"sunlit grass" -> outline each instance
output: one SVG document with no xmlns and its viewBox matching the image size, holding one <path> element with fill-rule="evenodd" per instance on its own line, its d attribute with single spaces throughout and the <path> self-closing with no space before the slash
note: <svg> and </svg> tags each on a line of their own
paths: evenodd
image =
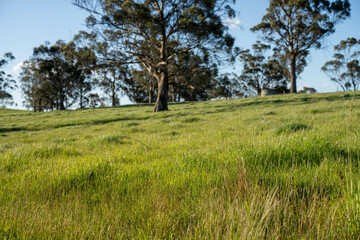
<svg viewBox="0 0 360 240">
<path fill-rule="evenodd" d="M 357 239 L 360 234 L 360 181 L 359 172 L 360 150 L 360 93 L 334 93 L 313 95 L 292 95 L 224 101 L 215 101 L 170 105 L 169 112 L 153 113 L 150 105 L 44 113 L 0 109 L 0 239 L 24 238 L 29 239 L 185 239 L 343 239 Z"/>
</svg>

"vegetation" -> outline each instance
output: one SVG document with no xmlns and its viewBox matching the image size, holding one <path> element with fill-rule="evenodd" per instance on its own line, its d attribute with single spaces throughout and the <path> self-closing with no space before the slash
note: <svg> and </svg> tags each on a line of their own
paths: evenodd
<svg viewBox="0 0 360 240">
<path fill-rule="evenodd" d="M 359 141 L 360 125 L 360 92 L 308 95 L 304 94 L 222 101 L 213 101 L 172 105 L 171 110 L 153 115 L 153 105 L 138 105 L 115 108 L 90 109 L 33 113 L 27 111 L 0 109 L 0 238 L 5 239 L 160 239 L 357 239 L 360 234 L 360 179 L 359 172 L 360 150 Z"/>
<path fill-rule="evenodd" d="M 289 79 L 291 83 L 290 90 L 291 93 L 296 93 L 297 89 L 296 82 L 297 78 L 297 74 L 301 73 L 306 64 L 306 58 L 309 54 L 309 50 L 314 47 L 321 48 L 321 40 L 335 32 L 335 25 L 350 16 L 350 4 L 348 0 L 338 0 L 334 1 L 324 0 L 271 0 L 267 12 L 264 16 L 261 23 L 251 29 L 253 31 L 259 31 L 263 34 L 263 38 L 267 41 L 273 44 L 278 48 L 278 52 L 286 64 L 288 71 Z"/>
<path fill-rule="evenodd" d="M 18 87 L 17 86 L 15 81 L 10 74 L 6 74 L 4 71 L 0 70 L 0 107 L 4 107 L 7 105 L 12 105 L 13 103 L 13 98 L 9 91 L 13 90 Z M 0 69 L 11 61 L 15 59 L 16 58 L 12 55 L 13 54 L 9 52 L 4 54 L 4 58 L 0 60 Z"/>
<path fill-rule="evenodd" d="M 253 50 L 253 53 L 248 49 L 240 52 L 240 60 L 243 64 L 243 70 L 240 79 L 243 85 L 243 88 L 250 92 L 254 92 L 256 96 L 261 96 L 261 89 L 273 87 L 278 89 L 280 93 L 284 92 L 280 90 L 287 90 L 287 85 L 288 83 L 285 74 L 285 69 L 278 60 L 273 57 L 266 58 L 265 52 L 270 49 L 270 45 L 262 44 L 259 40 L 252 46 Z"/>
<path fill-rule="evenodd" d="M 333 82 L 340 86 L 343 91 L 347 91 L 351 90 L 355 91 L 359 90 L 360 86 L 360 40 L 353 38 L 349 38 L 346 40 L 344 40 L 334 47 L 335 53 L 333 57 L 335 59 L 330 61 L 326 62 L 322 69 L 330 78 Z"/>
<path fill-rule="evenodd" d="M 209 57 L 213 55 L 217 55 L 224 50 L 231 50 L 234 40 L 227 32 L 227 28 L 222 21 L 224 14 L 231 18 L 235 16 L 234 10 L 229 5 L 230 0 L 199 1 L 189 0 L 175 0 L 171 1 L 157 0 L 146 1 L 84 0 L 73 0 L 73 4 L 87 11 L 91 14 L 87 19 L 87 24 L 93 35 L 101 37 L 102 41 L 111 44 L 111 48 L 120 54 L 115 56 L 116 60 L 123 64 L 136 64 L 137 68 L 145 68 L 151 76 L 157 80 L 158 92 L 154 112 L 167 110 L 169 87 L 169 67 L 172 61 L 176 61 L 180 54 L 188 52 L 194 52 L 198 55 Z"/>
</svg>

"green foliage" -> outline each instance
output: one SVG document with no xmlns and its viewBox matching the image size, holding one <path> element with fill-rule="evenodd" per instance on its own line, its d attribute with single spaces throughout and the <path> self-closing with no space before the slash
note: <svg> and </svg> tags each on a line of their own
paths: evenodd
<svg viewBox="0 0 360 240">
<path fill-rule="evenodd" d="M 242 87 L 251 93 L 249 95 L 254 95 L 261 96 L 261 90 L 265 88 L 287 88 L 287 81 L 285 73 L 284 74 L 285 69 L 276 58 L 270 57 L 266 58 L 266 53 L 271 47 L 268 45 L 262 44 L 259 40 L 252 46 L 253 52 L 248 49 L 240 52 L 240 59 L 243 66 L 243 70 L 240 76 L 240 80 L 244 86 Z"/>
<path fill-rule="evenodd" d="M 251 29 L 253 31 L 261 31 L 265 40 L 275 45 L 278 49 L 278 55 L 282 58 L 288 69 L 289 77 L 291 81 L 291 93 L 297 93 L 296 82 L 297 74 L 301 73 L 306 65 L 306 58 L 309 53 L 309 49 L 313 47 L 317 48 L 321 48 L 321 41 L 327 36 L 335 32 L 335 25 L 350 16 L 350 4 L 348 0 L 335 0 L 337 1 L 325 0 L 271 0 L 267 12 L 264 16 L 261 23 Z"/>
<path fill-rule="evenodd" d="M 12 79 L 12 76 L 8 74 L 1 70 L 2 67 L 6 65 L 10 61 L 14 60 L 15 59 L 11 52 L 4 54 L 4 58 L 0 60 L 0 107 L 4 107 L 7 105 L 12 105 L 13 103 L 13 96 L 8 92 L 17 88 L 16 81 Z"/>
<path fill-rule="evenodd" d="M 334 47 L 335 53 L 333 57 L 335 59 L 325 63 L 321 70 L 325 72 L 329 76 L 331 80 L 339 86 L 343 91 L 347 91 L 351 90 L 355 91 L 359 90 L 360 84 L 360 40 L 353 38 L 349 38 L 346 40 L 342 41 Z"/>
<path fill-rule="evenodd" d="M 174 66 L 174 62 L 180 62 L 179 58 L 183 55 L 195 53 L 195 57 L 224 56 L 231 52 L 234 40 L 227 32 L 227 27 L 222 23 L 223 16 L 234 17 L 234 13 L 229 4 L 233 1 L 225 0 L 204 1 L 192 0 L 159 1 L 155 0 L 145 1 L 136 1 L 132 0 L 124 1 L 111 0 L 107 1 L 87 0 L 72 0 L 75 5 L 88 11 L 90 15 L 87 20 L 87 25 L 92 32 L 90 36 L 101 36 L 103 43 L 108 44 L 112 52 L 119 53 L 117 58 L 112 58 L 119 63 L 133 65 L 136 70 L 145 69 L 150 76 L 149 81 L 153 78 L 157 80 L 157 85 L 149 84 L 157 88 L 157 96 L 154 111 L 168 110 L 168 101 L 170 66 Z M 149 99 L 154 90 L 149 86 L 141 84 L 137 80 L 131 81 L 127 82 L 131 84 L 130 89 L 149 88 Z M 202 74 L 209 70 L 204 68 L 200 71 L 194 71 L 198 75 L 208 75 L 208 73 Z M 207 77 L 201 76 L 201 84 L 205 81 Z M 174 67 L 181 68 L 180 64 Z M 135 100 L 138 96 L 132 96 Z M 187 76 L 190 74 L 182 73 Z M 189 84 L 187 79 L 185 83 Z"/>
<path fill-rule="evenodd" d="M 77 46 L 74 42 L 66 43 L 59 40 L 54 45 L 50 45 L 50 43 L 34 48 L 33 55 L 30 59 L 23 64 L 21 76 L 22 88 L 25 98 L 26 106 L 33 108 L 33 112 L 48 110 L 63 110 L 71 106 L 77 101 L 79 102 L 79 107 L 84 108 L 87 104 L 88 100 L 86 95 L 92 88 L 91 76 L 96 64 L 96 57 L 90 48 Z"/>
<path fill-rule="evenodd" d="M 27 111 L 0 109 L 1 128 L 0 143 L 0 238 L 17 239 L 240 239 L 356 239 L 359 235 L 359 201 L 360 177 L 359 172 L 360 150 L 359 146 L 360 92 L 350 92 L 348 98 L 342 93 L 276 96 L 223 101 L 213 101 L 171 105 L 171 110 L 153 115 L 151 105 L 133 105 L 114 108 L 88 109 L 33 113 Z"/>
</svg>

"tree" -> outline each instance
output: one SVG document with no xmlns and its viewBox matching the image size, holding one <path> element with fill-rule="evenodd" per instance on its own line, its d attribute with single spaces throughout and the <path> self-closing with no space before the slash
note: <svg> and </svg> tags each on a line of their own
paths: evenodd
<svg viewBox="0 0 360 240">
<path fill-rule="evenodd" d="M 178 101 L 182 99 L 186 101 L 203 101 L 209 99 L 209 93 L 212 89 L 215 79 L 218 73 L 218 69 L 216 64 L 211 64 L 206 53 L 204 56 L 198 55 L 192 52 L 184 51 L 176 56 L 176 57 L 169 62 L 169 76 L 170 96 L 173 102 Z"/>
<path fill-rule="evenodd" d="M 266 57 L 266 52 L 271 48 L 270 45 L 266 45 L 258 41 L 252 46 L 253 50 L 253 54 L 250 49 L 240 51 L 240 61 L 242 62 L 243 68 L 242 74 L 240 75 L 240 79 L 248 91 L 254 91 L 259 97 L 261 94 L 261 89 L 266 88 L 280 86 L 286 86 L 287 80 L 284 71 L 284 67 L 280 63 L 275 57 Z"/>
<path fill-rule="evenodd" d="M 289 65 L 290 79 L 291 84 L 290 93 L 297 93 L 297 88 L 296 84 L 297 76 L 297 66 L 300 61 L 305 61 L 305 57 L 309 55 L 309 50 L 314 47 L 321 48 L 321 40 L 335 32 L 335 25 L 350 16 L 350 4 L 348 0 L 336 0 L 332 1 L 328 0 L 271 0 L 266 14 L 263 18 L 261 23 L 251 29 L 253 32 L 260 31 L 263 35 L 263 39 L 276 45 L 288 61 Z"/>
<path fill-rule="evenodd" d="M 121 90 L 124 86 L 124 82 L 129 78 L 129 71 L 125 64 L 122 63 L 126 61 L 126 57 L 121 52 L 115 51 L 110 47 L 108 43 L 103 42 L 93 44 L 95 50 L 99 60 L 96 68 L 97 76 L 96 82 L 98 85 L 110 99 L 112 107 L 120 105 L 120 99 L 119 95 Z"/>
<path fill-rule="evenodd" d="M 227 28 L 223 23 L 221 15 L 225 13 L 230 17 L 234 17 L 234 12 L 228 4 L 228 0 L 214 0 L 210 1 L 204 0 L 152 0 L 148 1 L 142 0 L 73 0 L 74 4 L 86 10 L 91 14 L 87 20 L 87 24 L 93 31 L 102 36 L 107 43 L 111 44 L 111 47 L 123 50 L 128 58 L 127 63 L 141 64 L 157 81 L 157 96 L 154 111 L 158 111 L 167 110 L 169 83 L 169 61 L 178 54 L 184 51 L 193 51 L 204 52 L 206 49 L 215 54 L 222 49 L 230 50 L 235 40 L 230 35 L 226 34 Z"/>
<path fill-rule="evenodd" d="M 325 65 L 320 69 L 323 71 L 329 76 L 332 81 L 342 88 L 343 91 L 348 91 L 351 89 L 355 91 L 359 90 L 360 82 L 360 39 L 358 40 L 355 38 L 349 38 L 346 40 L 342 41 L 334 47 L 335 52 L 336 52 L 333 56 L 334 59 L 325 63 Z"/>
<path fill-rule="evenodd" d="M 22 72 L 20 73 L 21 85 L 22 90 L 25 98 L 24 105 L 29 108 L 33 108 L 34 112 L 40 111 L 39 112 L 49 109 L 53 110 L 56 106 L 55 105 L 56 93 L 52 87 L 52 84 L 40 70 L 39 72 L 39 59 L 31 58 L 24 62 L 22 66 Z"/>
<path fill-rule="evenodd" d="M 55 45 L 51 45 L 47 43 L 38 47 L 34 48 L 33 56 L 23 66 L 21 75 L 22 87 L 27 102 L 33 107 L 34 111 L 53 110 L 53 109 L 64 110 L 79 101 L 81 109 L 86 106 L 87 100 L 86 95 L 92 88 L 92 70 L 96 65 L 96 57 L 92 50 L 86 47 L 82 47 L 76 46 L 74 42 L 66 43 L 62 41 L 57 41 Z"/>
<path fill-rule="evenodd" d="M 91 108 L 102 107 L 106 106 L 105 105 L 104 103 L 105 99 L 100 97 L 99 96 L 97 93 L 92 93 L 88 94 L 88 97 L 90 102 L 89 104 Z"/>
<path fill-rule="evenodd" d="M 131 101 L 138 103 L 149 103 L 149 104 L 153 103 L 154 95 L 155 95 L 156 81 L 148 72 L 146 69 L 142 68 L 140 70 L 134 69 L 131 72 L 130 77 L 126 78 L 122 87 L 124 93 L 128 96 Z"/>
<path fill-rule="evenodd" d="M 73 41 L 67 44 L 63 44 L 61 50 L 64 56 L 65 60 L 70 67 L 68 70 L 71 77 L 72 84 L 74 93 L 73 92 L 73 97 L 79 101 L 79 107 L 83 109 L 88 101 L 86 94 L 92 90 L 93 82 L 92 76 L 95 70 L 97 63 L 97 58 L 93 50 L 86 46 L 80 46 L 79 41 Z"/>
<path fill-rule="evenodd" d="M 239 81 L 239 77 L 234 74 L 230 74 L 226 73 L 228 74 L 220 74 L 222 75 L 216 77 L 214 82 L 212 85 L 213 87 L 210 93 L 209 92 L 209 97 L 213 99 L 219 98 L 223 98 L 230 99 L 236 97 L 247 97 L 251 95 L 251 92 L 248 91 L 247 87 L 243 85 L 243 83 Z"/>
<path fill-rule="evenodd" d="M 11 52 L 10 54 L 10 52 L 4 54 L 4 58 L 0 60 L 0 103 L 1 103 L 4 108 L 7 104 L 13 104 L 13 98 L 11 94 L 10 95 L 9 90 L 13 90 L 17 88 L 16 81 L 12 79 L 12 76 L 8 74 L 1 70 L 1 68 L 7 64 L 11 61 L 15 59 Z"/>
</svg>

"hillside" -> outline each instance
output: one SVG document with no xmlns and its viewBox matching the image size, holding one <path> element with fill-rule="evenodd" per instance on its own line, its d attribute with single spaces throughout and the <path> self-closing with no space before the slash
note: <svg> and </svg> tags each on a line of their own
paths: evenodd
<svg viewBox="0 0 360 240">
<path fill-rule="evenodd" d="M 172 104 L 167 112 L 153 113 L 151 105 L 139 105 L 111 108 L 42 113 L 34 113 L 27 111 L 0 109 L 0 239 L 7 239 L 185 239 L 301 239 L 357 239 L 360 234 L 360 179 L 359 172 L 360 150 L 360 92 L 307 95 L 292 95 L 222 101 L 213 101 L 194 103 Z"/>
</svg>

